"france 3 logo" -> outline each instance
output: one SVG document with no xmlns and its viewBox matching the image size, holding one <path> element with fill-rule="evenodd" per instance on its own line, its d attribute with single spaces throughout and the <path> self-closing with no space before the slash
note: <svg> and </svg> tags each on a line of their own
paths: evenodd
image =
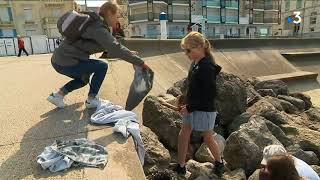
<svg viewBox="0 0 320 180">
<path fill-rule="evenodd" d="M 287 19 L 288 23 L 292 23 L 293 22 L 295 24 L 300 24 L 302 20 L 301 16 L 301 12 L 300 11 L 297 11 L 293 12 L 294 15 L 288 17 Z"/>
</svg>

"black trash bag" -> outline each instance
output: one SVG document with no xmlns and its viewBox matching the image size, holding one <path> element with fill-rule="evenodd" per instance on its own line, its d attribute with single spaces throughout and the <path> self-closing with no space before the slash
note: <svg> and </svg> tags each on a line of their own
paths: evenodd
<svg viewBox="0 0 320 180">
<path fill-rule="evenodd" d="M 129 111 L 133 110 L 143 99 L 150 91 L 151 90 L 153 85 L 154 73 L 150 68 L 144 70 L 140 67 L 135 66 L 135 73 L 133 82 L 131 84 L 130 89 L 126 103 L 126 105 L 125 109 Z"/>
</svg>

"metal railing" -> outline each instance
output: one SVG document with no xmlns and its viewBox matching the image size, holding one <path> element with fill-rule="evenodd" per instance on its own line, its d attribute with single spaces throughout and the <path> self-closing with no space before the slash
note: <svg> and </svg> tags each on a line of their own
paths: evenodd
<svg viewBox="0 0 320 180">
<path fill-rule="evenodd" d="M 277 18 L 269 18 L 265 17 L 263 22 L 266 23 L 278 23 L 279 21 L 279 19 Z"/>
<path fill-rule="evenodd" d="M 64 2 L 64 0 L 44 0 L 42 1 L 46 4 L 63 4 Z"/>
<path fill-rule="evenodd" d="M 215 6 L 220 7 L 220 0 L 207 0 L 206 3 L 207 6 Z"/>
<path fill-rule="evenodd" d="M 2 26 L 6 27 L 9 26 L 13 26 L 14 25 L 13 21 L 0 21 L 0 26 L 4 27 Z"/>
<path fill-rule="evenodd" d="M 143 13 L 139 14 L 131 14 L 129 18 L 130 18 L 130 21 L 147 20 L 148 20 L 148 13 Z"/>
<path fill-rule="evenodd" d="M 264 21 L 263 17 L 253 17 L 253 23 L 264 23 Z"/>
<path fill-rule="evenodd" d="M 189 4 L 189 1 L 187 0 L 169 0 L 169 3 L 171 1 L 173 3 L 185 4 Z"/>
<path fill-rule="evenodd" d="M 228 8 L 238 8 L 238 2 L 236 1 L 227 1 L 225 5 L 227 9 Z"/>
<path fill-rule="evenodd" d="M 172 14 L 172 19 L 175 20 L 189 20 L 189 14 Z"/>
<path fill-rule="evenodd" d="M 210 22 L 220 22 L 220 15 L 208 15 L 207 17 L 207 21 Z"/>
<path fill-rule="evenodd" d="M 238 21 L 238 16 L 226 16 L 226 23 L 237 23 Z"/>
</svg>

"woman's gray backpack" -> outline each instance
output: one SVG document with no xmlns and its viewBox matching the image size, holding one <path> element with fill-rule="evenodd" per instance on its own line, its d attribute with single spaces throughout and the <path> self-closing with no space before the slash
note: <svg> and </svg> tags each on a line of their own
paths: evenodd
<svg viewBox="0 0 320 180">
<path fill-rule="evenodd" d="M 59 18 L 57 23 L 57 27 L 62 36 L 71 41 L 76 41 L 74 40 L 80 39 L 81 35 L 84 31 L 91 23 L 96 21 L 99 17 L 96 13 L 92 12 L 83 12 L 79 13 L 74 10 L 70 11 L 69 11 L 64 14 Z"/>
</svg>

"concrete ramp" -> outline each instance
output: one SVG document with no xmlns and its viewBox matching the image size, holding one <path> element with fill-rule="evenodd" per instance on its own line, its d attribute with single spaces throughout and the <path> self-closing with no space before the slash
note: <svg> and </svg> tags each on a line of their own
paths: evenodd
<svg viewBox="0 0 320 180">
<path fill-rule="evenodd" d="M 287 81 L 295 80 L 295 76 L 299 79 L 307 79 L 317 77 L 317 73 L 301 70 L 285 58 L 282 54 L 285 53 L 291 53 L 298 50 L 303 51 L 309 51 L 313 52 L 320 49 L 320 43 L 318 43 L 320 39 L 226 39 L 222 40 L 212 40 L 211 43 L 213 45 L 216 61 L 223 67 L 223 71 L 237 75 L 245 79 L 251 77 L 260 77 L 264 79 L 277 79 L 276 76 L 283 77 L 282 80 Z M 149 40 L 135 39 L 133 40 L 127 40 L 123 43 L 130 49 L 139 51 L 141 56 L 146 58 L 149 60 L 153 60 L 154 58 L 163 61 L 168 61 L 180 65 L 186 71 L 188 70 L 190 63 L 180 48 L 180 40 Z"/>
</svg>

